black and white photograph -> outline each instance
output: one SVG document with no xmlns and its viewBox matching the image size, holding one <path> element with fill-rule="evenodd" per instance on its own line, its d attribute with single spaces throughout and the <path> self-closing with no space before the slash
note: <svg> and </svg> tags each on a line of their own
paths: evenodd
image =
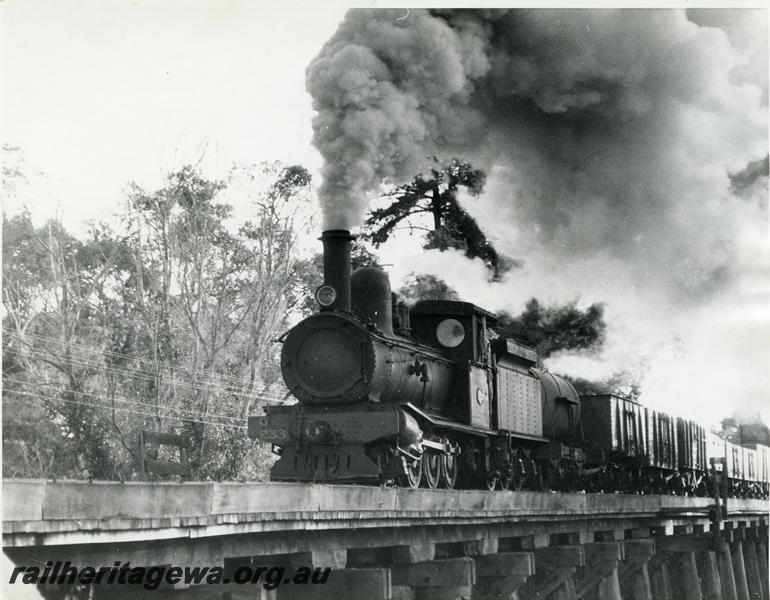
<svg viewBox="0 0 770 600">
<path fill-rule="evenodd" d="M 2 146 L 2 598 L 60 600 L 769 600 L 770 444 L 770 253 L 768 104 L 769 10 L 766 2 L 573 3 L 327 2 L 260 0 L 6 0 L 0 3 L 0 127 Z"/>
</svg>

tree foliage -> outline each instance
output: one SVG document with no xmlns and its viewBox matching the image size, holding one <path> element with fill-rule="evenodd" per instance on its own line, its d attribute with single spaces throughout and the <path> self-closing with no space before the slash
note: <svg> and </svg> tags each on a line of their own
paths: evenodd
<svg viewBox="0 0 770 600">
<path fill-rule="evenodd" d="M 636 400 L 641 394 L 641 388 L 640 381 L 638 376 L 629 371 L 621 371 L 611 375 L 609 378 L 600 380 L 589 380 L 582 378 L 569 378 L 580 395 L 603 394 L 612 394 Z"/>
<path fill-rule="evenodd" d="M 490 272 L 492 280 L 499 280 L 515 263 L 500 254 L 481 230 L 475 220 L 458 203 L 458 191 L 463 187 L 471 197 L 477 197 L 482 193 L 486 179 L 485 172 L 473 168 L 471 164 L 454 158 L 449 163 L 431 168 L 429 177 L 418 175 L 412 182 L 398 187 L 386 197 L 393 200 L 389 206 L 372 210 L 365 223 L 366 235 L 376 247 L 387 241 L 397 227 L 404 224 L 411 229 L 426 229 L 424 248 L 444 251 L 451 248 L 461 250 L 468 258 L 480 258 Z M 427 216 L 432 224 L 427 227 L 417 224 L 413 219 L 421 215 Z"/>
<path fill-rule="evenodd" d="M 606 326 L 603 305 L 593 304 L 585 310 L 578 309 L 575 301 L 562 305 L 545 306 L 534 298 L 528 302 L 524 311 L 516 318 L 504 313 L 500 315 L 498 327 L 501 336 L 519 339 L 534 346 L 542 358 L 546 358 L 558 351 L 571 350 L 598 349 L 604 341 Z"/>
<path fill-rule="evenodd" d="M 752 419 L 745 416 L 734 416 L 726 418 L 721 420 L 719 429 L 716 433 L 722 438 L 734 443 L 743 444 L 761 444 L 766 446 L 770 446 L 770 429 L 761 419 L 759 415 Z"/>
<path fill-rule="evenodd" d="M 25 214 L 9 220 L 4 218 L 4 280 L 3 293 L 6 312 L 4 320 L 4 387 L 4 472 L 27 468 L 35 472 L 60 466 L 68 474 L 101 478 L 115 478 L 120 465 L 110 457 L 117 443 L 107 411 L 100 411 L 90 396 L 90 384 L 102 371 L 100 364 L 82 350 L 82 345 L 103 337 L 104 326 L 110 319 L 112 285 L 121 274 L 121 239 L 105 245 L 96 231 L 92 238 L 83 242 L 71 236 L 55 220 L 35 229 Z M 38 443 L 47 432 L 54 437 L 53 444 L 45 450 Z M 41 422 L 46 424 L 36 431 Z"/>
<path fill-rule="evenodd" d="M 150 193 L 133 184 L 120 228 L 97 225 L 83 241 L 72 236 L 56 221 L 35 228 L 27 214 L 3 219 L 3 301 L 7 310 L 3 320 L 4 476 L 129 479 L 137 476 L 137 433 L 143 429 L 188 435 L 195 478 L 265 477 L 269 450 L 246 437 L 246 416 L 260 412 L 264 403 L 280 401 L 286 391 L 278 380 L 276 339 L 294 306 L 303 299 L 295 286 L 301 266 L 296 235 L 308 225 L 310 176 L 304 168 L 267 164 L 234 169 L 228 181 L 211 181 L 190 166 L 170 175 L 162 188 Z M 251 207 L 251 220 L 237 222 L 226 194 Z M 171 458 L 167 448 L 155 448 L 153 457 Z"/>
<path fill-rule="evenodd" d="M 406 277 L 403 286 L 398 289 L 397 294 L 410 305 L 421 300 L 460 300 L 458 293 L 448 285 L 443 279 L 431 274 L 418 274 L 413 272 Z"/>
</svg>

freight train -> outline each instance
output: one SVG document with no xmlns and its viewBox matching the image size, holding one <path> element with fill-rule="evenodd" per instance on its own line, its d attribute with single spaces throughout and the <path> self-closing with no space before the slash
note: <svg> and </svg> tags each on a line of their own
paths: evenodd
<svg viewBox="0 0 770 600">
<path fill-rule="evenodd" d="M 732 495 L 763 497 L 768 496 L 770 449 L 757 443 L 752 448 L 709 438 L 700 424 L 644 407 L 633 400 L 612 395 L 580 396 L 570 381 L 541 367 L 533 347 L 495 333 L 496 316 L 472 303 L 456 301 L 421 301 L 410 307 L 394 300 L 386 273 L 370 266 L 351 271 L 350 249 L 354 238 L 347 230 L 329 230 L 322 233 L 324 282 L 315 292 L 320 311 L 301 321 L 284 335 L 281 362 L 283 378 L 297 405 L 265 407 L 265 415 L 249 417 L 249 437 L 271 443 L 279 458 L 270 472 L 273 481 L 388 483 L 409 487 L 484 487 L 494 489 L 576 490 L 614 492 L 708 494 L 714 473 L 708 459 L 722 456 Z"/>
</svg>

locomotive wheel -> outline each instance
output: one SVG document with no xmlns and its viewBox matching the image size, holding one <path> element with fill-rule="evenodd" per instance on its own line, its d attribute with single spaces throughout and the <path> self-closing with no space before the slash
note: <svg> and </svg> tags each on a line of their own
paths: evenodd
<svg viewBox="0 0 770 600">
<path fill-rule="evenodd" d="M 529 459 L 525 464 L 526 469 L 521 473 L 523 487 L 528 490 L 536 491 L 541 489 L 542 485 L 540 469 L 533 459 Z"/>
<path fill-rule="evenodd" d="M 541 472 L 540 487 L 542 491 L 561 491 L 564 487 L 564 475 L 561 469 L 553 464 L 549 460 L 542 465 L 540 472 Z"/>
<path fill-rule="evenodd" d="M 568 468 L 564 474 L 564 479 L 565 491 L 573 493 L 583 491 L 585 486 L 581 472 L 576 468 Z"/>
<path fill-rule="evenodd" d="M 681 496 L 686 496 L 686 483 L 683 477 L 679 475 L 676 475 L 669 480 L 669 487 L 668 492 L 670 495 Z"/>
<path fill-rule="evenodd" d="M 610 493 L 625 493 L 626 489 L 626 480 L 627 482 L 626 474 L 619 465 L 613 463 L 610 467 L 610 469 L 608 473 L 610 477 Z"/>
<path fill-rule="evenodd" d="M 437 488 L 441 480 L 442 471 L 441 466 L 441 455 L 435 452 L 426 451 L 423 455 L 422 460 L 422 472 L 426 487 L 433 489 Z"/>
<path fill-rule="evenodd" d="M 441 479 L 444 486 L 448 489 L 452 489 L 456 486 L 458 475 L 459 465 L 459 461 L 456 454 L 443 454 L 440 461 L 441 467 Z"/>
<path fill-rule="evenodd" d="M 422 477 L 423 465 L 422 459 L 416 460 L 412 460 L 404 459 L 405 474 L 399 477 L 399 481 L 403 487 L 408 487 L 413 489 L 418 488 Z"/>
<path fill-rule="evenodd" d="M 597 471 L 587 476 L 587 480 L 586 485 L 587 485 L 586 492 L 591 493 L 604 493 L 604 490 L 602 486 L 601 475 L 601 471 Z"/>
<path fill-rule="evenodd" d="M 654 475 L 650 470 L 644 470 L 641 475 L 640 480 L 640 490 L 643 495 L 649 495 L 654 493 L 655 482 Z"/>
<path fill-rule="evenodd" d="M 511 470 L 510 468 L 508 481 L 509 485 L 509 489 L 519 491 L 523 488 L 528 476 L 527 475 L 524 463 L 521 459 L 514 459 Z"/>
</svg>

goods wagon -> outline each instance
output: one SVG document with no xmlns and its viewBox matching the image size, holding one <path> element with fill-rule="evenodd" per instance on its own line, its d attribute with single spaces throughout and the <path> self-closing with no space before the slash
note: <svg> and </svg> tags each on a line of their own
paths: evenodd
<svg viewBox="0 0 770 600">
<path fill-rule="evenodd" d="M 689 420 L 677 417 L 676 420 L 679 481 L 686 491 L 693 494 L 699 493 L 703 494 L 707 493 L 705 477 L 708 465 L 706 454 L 706 435 L 705 428 L 701 425 Z"/>
<path fill-rule="evenodd" d="M 606 465 L 606 479 L 601 487 L 606 491 L 623 491 L 637 488 L 647 477 L 646 469 L 650 463 L 647 447 L 648 416 L 644 407 L 634 400 L 611 394 L 581 395 L 581 423 L 586 442 L 587 452 L 587 461 L 589 466 Z"/>
<path fill-rule="evenodd" d="M 647 408 L 646 413 L 646 428 L 647 454 L 650 466 L 656 467 L 671 472 L 675 472 L 678 466 L 677 439 L 677 432 L 674 419 L 665 413 Z"/>
<path fill-rule="evenodd" d="M 748 444 L 747 447 L 752 449 L 756 454 L 756 479 L 754 485 L 753 495 L 762 498 L 767 497 L 770 490 L 770 448 L 760 444 Z"/>
</svg>

